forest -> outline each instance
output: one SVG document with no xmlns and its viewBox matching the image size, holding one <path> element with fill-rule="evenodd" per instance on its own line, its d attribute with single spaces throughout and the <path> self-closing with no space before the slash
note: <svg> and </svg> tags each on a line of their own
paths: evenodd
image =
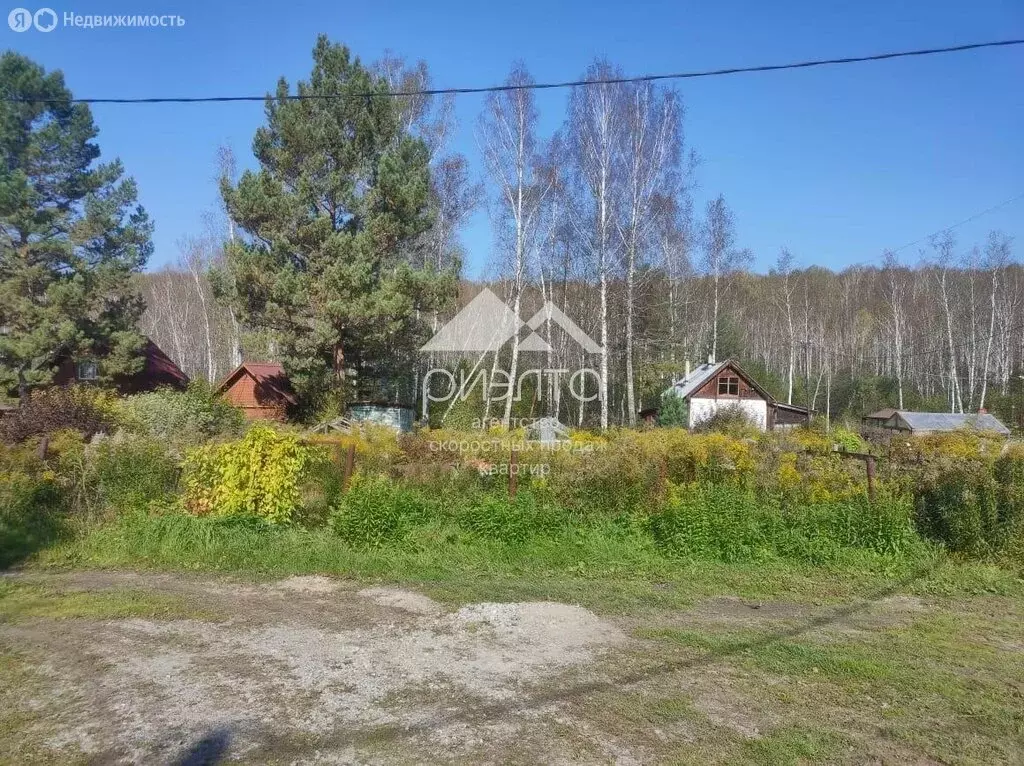
<svg viewBox="0 0 1024 766">
<path fill-rule="evenodd" d="M 634 425 L 640 410 L 657 404 L 659 393 L 682 374 L 686 363 L 735 357 L 781 401 L 810 406 L 820 413 L 855 418 L 880 407 L 966 412 L 987 408 L 1018 428 L 1024 415 L 1024 337 L 1019 316 L 1024 296 L 1024 276 L 1010 237 L 994 230 L 984 242 L 960 242 L 951 228 L 835 272 L 825 265 L 797 266 L 814 258 L 781 248 L 769 272 L 753 272 L 754 254 L 738 243 L 735 216 L 723 193 L 696 210 L 693 191 L 699 182 L 700 156 L 685 140 L 685 108 L 677 90 L 649 83 L 601 84 L 572 90 L 562 125 L 552 136 L 539 135 L 533 91 L 514 88 L 534 82 L 523 65 L 515 65 L 505 83 L 513 89 L 489 95 L 475 127 L 485 162 L 482 177 L 472 177 L 467 158 L 449 147 L 454 118 L 452 97 L 393 97 L 393 140 L 412 137 L 425 149 L 430 179 L 423 224 L 397 247 L 398 260 L 422 272 L 457 275 L 459 286 L 430 308 L 410 301 L 407 312 L 430 319 L 417 337 L 422 340 L 486 286 L 526 317 L 551 299 L 605 350 L 587 360 L 570 341 L 547 334 L 552 350 L 545 366 L 588 363 L 598 370 L 602 397 L 583 411 L 553 413 L 586 426 Z M 147 307 L 140 326 L 193 377 L 216 382 L 245 357 L 280 359 L 298 368 L 296 344 L 280 337 L 267 305 L 244 305 L 250 296 L 231 295 L 232 248 L 259 240 L 223 205 L 206 213 L 206 230 L 182 242 L 175 264 L 139 276 Z M 434 360 L 385 342 L 378 352 L 392 357 L 389 367 L 414 373 L 364 371 L 349 396 L 400 398 L 415 405 L 417 377 Z M 357 61 L 349 79 L 370 78 L 383 90 L 406 92 L 430 88 L 428 65 L 390 56 L 362 71 Z M 482 278 L 466 276 L 460 232 L 468 217 L 483 205 L 492 223 L 495 243 Z M 239 179 L 234 150 L 224 146 L 216 159 L 217 173 L 229 190 Z M 520 356 L 516 337 L 489 363 L 513 372 Z M 585 71 L 586 79 L 614 79 L 621 71 L 600 60 Z M 330 369 L 330 355 L 321 352 L 323 369 Z"/>
</svg>

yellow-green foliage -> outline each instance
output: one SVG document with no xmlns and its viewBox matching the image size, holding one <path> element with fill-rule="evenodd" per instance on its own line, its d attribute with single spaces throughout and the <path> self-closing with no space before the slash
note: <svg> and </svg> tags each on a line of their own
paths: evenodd
<svg viewBox="0 0 1024 766">
<path fill-rule="evenodd" d="M 295 435 L 281 432 L 263 424 L 253 426 L 242 440 L 220 444 L 209 444 L 190 452 L 185 461 L 185 507 L 194 514 L 222 516 L 247 515 L 259 517 L 270 523 L 288 523 L 301 500 L 300 483 L 304 473 L 314 462 L 326 459 L 326 451 L 320 447 L 302 445 Z"/>
<path fill-rule="evenodd" d="M 965 460 L 991 462 L 1000 455 L 1006 443 L 1005 439 L 996 435 L 965 429 L 955 431 L 938 433 L 919 436 L 895 436 L 891 443 L 891 457 L 898 462 L 926 461 L 940 459 L 957 461 Z"/>
</svg>

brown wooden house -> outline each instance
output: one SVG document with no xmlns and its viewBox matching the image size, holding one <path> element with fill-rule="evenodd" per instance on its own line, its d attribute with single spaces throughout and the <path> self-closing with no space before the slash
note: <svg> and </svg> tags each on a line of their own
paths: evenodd
<svg viewBox="0 0 1024 766">
<path fill-rule="evenodd" d="M 160 388 L 170 388 L 182 390 L 188 386 L 189 378 L 172 359 L 163 352 L 152 340 L 147 338 L 141 352 L 143 359 L 143 366 L 141 370 L 131 375 L 118 375 L 113 378 L 113 387 L 121 394 L 125 395 L 151 391 Z M 88 384 L 99 380 L 102 361 L 97 359 L 77 359 L 68 356 L 60 362 L 53 378 L 54 385 Z"/>
<path fill-rule="evenodd" d="M 224 379 L 217 388 L 216 393 L 233 405 L 240 408 L 248 419 L 277 420 L 286 420 L 289 412 L 298 402 L 282 364 L 271 362 L 243 362 Z"/>
</svg>

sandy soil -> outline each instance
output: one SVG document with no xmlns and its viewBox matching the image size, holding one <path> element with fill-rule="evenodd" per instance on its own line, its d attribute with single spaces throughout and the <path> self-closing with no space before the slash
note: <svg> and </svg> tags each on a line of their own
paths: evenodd
<svg viewBox="0 0 1024 766">
<path fill-rule="evenodd" d="M 0 710 L 0 764 L 17 762 L 3 757 L 3 737 L 29 745 L 33 756 L 45 763 L 130 764 L 210 764 L 537 763 L 657 764 L 679 744 L 756 741 L 783 725 L 762 684 L 792 684 L 763 674 L 753 683 L 749 673 L 696 651 L 677 653 L 633 635 L 649 623 L 648 616 L 602 618 L 578 606 L 554 602 L 480 603 L 451 608 L 415 591 L 306 576 L 265 583 L 179 574 L 86 572 L 58 573 L 28 572 L 7 576 L 60 593 L 139 593 L 172 598 L 184 606 L 157 619 L 0 619 L 0 649 L 15 657 L 25 682 L 13 692 L 18 712 L 6 732 Z M 659 612 L 658 625 L 698 630 L 765 629 L 818 641 L 910 623 L 925 609 L 918 599 L 897 596 L 849 609 L 717 597 L 682 610 Z M 694 712 L 659 708 L 660 701 L 685 699 Z"/>
<path fill-rule="evenodd" d="M 426 760 L 501 760 L 528 730 L 532 741 L 541 743 L 544 728 L 557 725 L 557 702 L 534 701 L 532 691 L 556 689 L 561 680 L 600 673 L 599 660 L 627 641 L 621 630 L 577 606 L 554 603 L 478 603 L 451 611 L 420 593 L 385 587 L 360 589 L 323 577 L 298 577 L 263 585 L 153 574 L 78 573 L 46 580 L 66 590 L 129 589 L 181 595 L 214 619 L 45 621 L 0 625 L 0 641 L 36 659 L 37 693 L 29 703 L 47 748 L 76 750 L 101 763 L 206 762 L 222 755 L 253 762 L 337 763 L 391 761 L 396 752 L 421 754 Z"/>
</svg>

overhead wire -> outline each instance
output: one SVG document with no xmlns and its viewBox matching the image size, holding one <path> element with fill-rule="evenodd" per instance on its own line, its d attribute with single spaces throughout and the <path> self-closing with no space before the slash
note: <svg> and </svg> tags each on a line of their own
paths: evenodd
<svg viewBox="0 0 1024 766">
<path fill-rule="evenodd" d="M 244 102 L 262 102 L 268 99 L 291 101 L 418 97 L 427 96 L 481 94 L 528 90 L 546 90 L 607 85 L 693 79 L 744 74 L 792 70 L 880 61 L 1024 45 L 1024 39 L 1008 39 L 930 48 L 772 64 L 732 67 L 716 69 L 605 78 L 583 79 L 549 82 L 479 86 L 434 88 L 391 91 L 370 91 L 350 93 L 303 93 L 275 95 L 169 96 L 143 97 L 95 97 L 64 99 L 50 99 L 8 96 L 0 97 L 0 102 L 15 103 L 62 103 L 107 104 L 219 103 Z"/>
</svg>

